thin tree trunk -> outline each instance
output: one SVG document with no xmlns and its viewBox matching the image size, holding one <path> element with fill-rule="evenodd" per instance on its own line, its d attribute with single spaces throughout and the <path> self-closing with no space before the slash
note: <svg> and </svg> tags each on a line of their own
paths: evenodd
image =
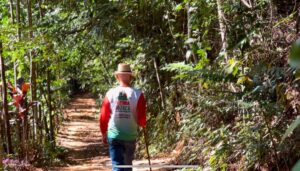
<svg viewBox="0 0 300 171">
<path fill-rule="evenodd" d="M 1 144 L 0 145 L 3 150 L 4 150 L 5 145 L 4 147 L 4 145 L 6 140 L 5 133 L 5 122 L 4 124 L 5 120 L 5 119 L 3 115 L 2 114 L 3 108 L 1 108 L 1 114 L 0 118 L 1 124 L 1 131 L 0 129 L 1 133 L 0 131 L 1 135 L 1 139 L 0 142 Z M 2 93 L 2 89 L 1 87 L 1 91 Z"/>
<path fill-rule="evenodd" d="M 30 79 L 31 85 L 31 99 L 32 101 L 36 101 L 36 63 L 34 60 L 34 55 L 32 50 L 29 51 L 30 61 L 30 69 L 31 81 Z M 31 4 L 31 0 L 27 0 L 28 8 L 28 25 L 30 30 L 29 33 L 29 38 L 31 41 L 33 37 L 32 24 L 32 15 Z M 35 141 L 37 132 L 36 126 L 37 120 L 37 108 L 35 105 L 32 107 L 33 117 L 33 138 Z"/>
<path fill-rule="evenodd" d="M 49 127 L 47 121 L 47 116 L 44 111 L 46 111 L 41 107 L 45 105 L 40 105 L 41 118 L 43 121 L 42 120 L 45 130 L 45 137 L 46 139 L 44 140 L 49 141 L 51 140 L 50 135 Z M 42 97 L 43 95 L 44 99 L 46 102 L 47 108 L 48 106 L 48 98 L 45 91 L 44 90 L 43 86 L 41 84 L 40 88 L 41 94 Z"/>
<path fill-rule="evenodd" d="M 38 123 L 37 124 L 39 132 L 39 137 L 38 141 L 39 139 L 39 144 L 42 144 L 43 142 L 43 132 L 42 117 L 43 117 L 42 114 L 42 106 L 40 105 L 38 105 Z"/>
<path fill-rule="evenodd" d="M 18 147 L 18 153 L 20 158 L 24 157 L 23 156 L 24 148 L 23 149 L 22 137 L 21 126 L 21 122 L 19 118 L 17 118 L 17 133 L 18 143 L 20 147 L 19 149 Z M 20 2 L 21 1 L 17 0 L 16 7 L 16 15 L 18 27 L 17 28 L 17 34 L 18 40 L 20 43 L 21 37 L 20 20 Z M 17 87 L 17 67 L 18 65 L 16 61 L 14 61 L 14 86 Z M 10 0 L 11 18 L 13 25 L 14 23 L 13 6 L 13 0 Z"/>
<path fill-rule="evenodd" d="M 14 7 L 13 9 L 13 0 L 10 0 L 10 8 L 11 22 L 13 24 L 15 24 L 15 19 L 13 11 Z M 16 68 L 17 64 L 15 60 L 14 63 L 14 84 L 16 88 L 17 74 L 17 69 L 16 71 L 17 66 Z M 19 38 L 19 35 L 18 36 Z"/>
<path fill-rule="evenodd" d="M 1 108 L 0 123 L 0 138 L 1 136 L 0 141 L 0 149 L 1 149 L 0 153 L 0 157 L 2 158 L 3 154 L 3 146 L 5 138 L 4 135 L 3 131 L 4 131 L 3 126 L 2 122 L 3 124 L 2 111 L 4 109 Z M 1 162 L 2 160 L 0 158 L 0 160 Z M 0 168 L 1 170 L 1 166 Z"/>
<path fill-rule="evenodd" d="M 42 20 L 43 16 L 42 4 L 42 0 L 40 0 L 38 1 L 39 9 L 40 20 Z"/>
<path fill-rule="evenodd" d="M 21 38 L 21 29 L 19 28 L 21 28 L 20 24 L 21 26 L 20 19 L 20 14 L 21 16 L 20 12 L 21 14 L 20 7 L 20 0 L 17 0 L 16 7 L 16 15 L 18 27 L 17 28 L 18 38 L 19 42 Z"/>
<path fill-rule="evenodd" d="M 192 29 L 191 22 L 191 14 L 189 1 L 186 5 L 187 17 L 187 30 L 188 38 L 191 38 Z"/>
<path fill-rule="evenodd" d="M 3 159 L 4 155 L 3 157 L 4 152 L 1 141 L 0 140 L 1 145 L 0 146 L 0 170 L 4 169 L 3 168 L 3 161 L 2 163 Z"/>
<path fill-rule="evenodd" d="M 21 36 L 20 21 L 20 0 L 17 0 L 16 5 L 16 11 L 17 25 L 18 23 L 17 30 L 18 40 L 20 43 Z M 18 65 L 16 61 L 14 63 L 14 84 L 16 88 L 17 86 L 17 67 Z M 10 2 L 11 6 L 12 6 L 13 2 L 14 1 L 10 0 Z M 11 11 L 12 19 L 13 17 L 13 11 L 12 13 Z M 11 10 L 12 11 L 13 7 L 11 7 Z"/>
<path fill-rule="evenodd" d="M 40 138 L 41 144 L 44 137 L 45 139 L 43 140 L 48 141 L 50 141 L 51 143 L 52 140 L 47 121 L 47 117 L 42 107 L 40 104 L 39 109 L 40 118 L 41 130 L 44 124 L 45 134 L 45 136 L 43 136 L 43 131 L 40 132 Z M 38 0 L 39 12 L 40 21 L 42 21 L 44 16 L 43 9 L 42 10 L 42 5 L 43 1 L 42 0 Z M 48 104 L 52 102 L 47 102 L 47 97 L 42 84 L 41 86 L 40 86 L 41 97 L 41 99 L 44 94 L 44 98 L 46 102 L 48 108 L 50 109 Z M 46 79 L 48 79 L 48 75 L 48 71 L 47 69 L 46 77 L 47 77 Z M 51 117 L 50 118 L 50 122 L 52 122 Z M 50 113 L 49 115 L 51 116 L 52 114 Z M 38 65 L 37 68 L 35 69 L 38 69 Z M 44 37 L 43 40 L 44 42 Z M 37 77 L 37 74 L 36 75 Z M 48 80 L 47 81 L 48 83 Z M 51 100 L 51 97 L 50 98 Z"/>
<path fill-rule="evenodd" d="M 22 140 L 25 156 L 25 161 L 28 161 L 28 141 L 27 143 L 28 137 L 28 123 L 27 116 L 23 116 L 25 117 L 22 119 L 23 132 L 22 136 Z"/>
<path fill-rule="evenodd" d="M 0 135 L 1 133 L 0 137 L 1 135 L 0 144 L 0 170 L 3 169 L 3 163 L 2 163 L 4 155 L 4 151 L 3 146 L 5 137 L 4 134 L 3 130 L 4 132 L 3 120 L 2 115 L 3 117 L 2 112 L 2 106 L 1 104 L 1 108 L 0 113 L 1 111 L 0 120 Z M 0 92 L 2 92 L 2 89 L 0 85 Z"/>
<path fill-rule="evenodd" d="M 160 94 L 161 100 L 161 105 L 163 109 L 165 108 L 165 104 L 164 95 L 162 89 L 160 78 L 159 74 L 157 61 L 156 58 L 153 59 L 155 71 L 156 72 L 156 76 L 159 87 Z"/>
<path fill-rule="evenodd" d="M 11 23 L 14 24 L 14 20 L 13 7 L 13 0 L 10 0 L 10 5 L 9 3 L 10 7 L 10 11 L 11 19 Z"/>
<path fill-rule="evenodd" d="M 3 46 L 1 40 L 0 43 L 0 57 L 1 69 L 2 87 L 2 91 L 3 107 L 2 114 L 3 114 L 5 118 L 6 138 L 7 152 L 8 154 L 12 154 L 13 152 L 11 137 L 10 124 L 10 117 L 8 111 L 7 91 L 6 79 L 4 61 L 2 54 L 3 52 Z"/>
<path fill-rule="evenodd" d="M 51 141 L 50 133 L 49 128 L 47 122 L 47 117 L 44 112 L 42 112 L 43 116 L 43 120 L 44 124 L 46 137 L 44 138 L 47 138 L 48 141 Z"/>
<path fill-rule="evenodd" d="M 50 69 L 48 68 L 46 72 L 47 76 L 47 92 L 48 104 L 49 120 L 50 120 L 49 122 L 50 136 L 50 140 L 52 149 L 54 149 L 55 145 L 54 131 L 53 122 L 52 110 L 51 97 L 51 82 L 50 73 Z M 50 61 L 48 64 L 50 65 Z"/>
<path fill-rule="evenodd" d="M 227 37 L 226 32 L 228 31 L 226 31 L 225 18 L 222 8 L 222 0 L 216 0 L 217 2 L 218 19 L 219 21 L 220 32 L 222 44 L 222 50 L 220 51 L 224 52 L 224 56 L 226 63 L 228 59 L 227 52 L 226 53 L 228 46 Z"/>
<path fill-rule="evenodd" d="M 191 15 L 190 4 L 189 1 L 186 5 L 187 17 L 187 34 L 189 39 L 192 38 L 192 30 Z M 189 49 L 190 49 L 192 53 L 191 56 L 192 56 L 195 63 L 197 63 L 197 60 L 195 55 L 192 51 L 191 48 L 192 50 L 192 45 L 190 45 Z"/>
<path fill-rule="evenodd" d="M 25 129 L 24 120 L 20 118 L 18 118 L 17 121 L 18 138 L 20 145 L 19 143 L 20 148 L 19 155 L 20 158 L 24 158 L 24 154 L 26 157 L 26 140 L 25 142 L 26 136 L 26 132 L 24 132 Z M 16 12 L 17 26 L 18 24 L 17 30 L 18 40 L 20 43 L 21 39 L 21 13 L 20 4 L 20 0 L 17 0 L 16 7 Z M 17 65 L 16 61 L 14 66 L 15 82 L 15 87 L 17 87 Z"/>
<path fill-rule="evenodd" d="M 44 136 L 43 133 L 43 119 L 47 117 L 43 115 L 42 111 L 42 107 L 41 103 L 38 107 L 38 116 L 39 120 L 38 118 L 37 124 L 39 125 L 39 140 L 40 144 L 42 144 Z M 43 19 L 42 1 L 43 0 L 38 0 L 39 14 L 39 20 L 42 21 Z M 44 87 L 40 86 L 40 99 L 42 98 L 43 88 Z M 39 67 L 40 66 L 36 65 L 36 76 L 38 79 L 38 73 Z M 47 132 L 48 128 L 47 125 L 47 121 L 45 124 L 46 135 L 49 135 L 49 132 Z"/>
</svg>

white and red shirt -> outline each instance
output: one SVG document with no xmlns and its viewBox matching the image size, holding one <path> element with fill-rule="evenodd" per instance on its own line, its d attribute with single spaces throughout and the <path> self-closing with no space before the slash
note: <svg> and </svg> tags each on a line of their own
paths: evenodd
<svg viewBox="0 0 300 171">
<path fill-rule="evenodd" d="M 100 128 L 103 135 L 109 138 L 124 140 L 136 140 L 137 134 L 138 126 L 145 127 L 146 125 L 146 104 L 145 99 L 143 94 L 140 90 L 129 87 L 123 87 L 119 86 L 109 90 L 106 95 L 102 104 L 100 115 Z"/>
</svg>

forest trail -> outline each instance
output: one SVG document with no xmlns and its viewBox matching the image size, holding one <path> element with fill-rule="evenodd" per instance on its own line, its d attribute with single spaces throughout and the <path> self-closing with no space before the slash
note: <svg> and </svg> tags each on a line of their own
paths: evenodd
<svg viewBox="0 0 300 171">
<path fill-rule="evenodd" d="M 65 156 L 66 166 L 53 167 L 42 170 L 53 171 L 97 171 L 101 170 L 102 171 L 111 170 L 111 163 L 108 152 L 108 146 L 102 143 L 102 137 L 100 133 L 99 124 L 98 120 L 99 110 L 96 106 L 96 101 L 92 97 L 87 94 L 79 96 L 73 98 L 70 102 L 69 106 L 64 110 L 65 114 L 64 115 L 65 120 L 61 125 L 57 140 L 57 145 L 64 148 L 68 150 L 67 155 Z M 165 164 L 170 160 L 166 159 L 156 159 L 152 160 L 153 164 Z M 137 160 L 139 161 L 134 161 L 134 165 L 147 165 L 149 161 L 145 160 Z M 149 169 L 134 169 L 132 170 L 147 170 Z"/>
<path fill-rule="evenodd" d="M 105 165 L 110 165 L 110 160 L 108 156 L 108 146 L 104 145 L 101 140 L 101 135 L 99 129 L 99 125 L 98 120 L 99 110 L 96 106 L 96 101 L 87 94 L 82 95 L 78 95 L 73 98 L 68 106 L 64 111 L 64 116 L 65 120 L 62 124 L 57 138 L 57 145 L 64 148 L 68 150 L 67 154 L 65 158 L 68 166 L 51 168 L 48 170 L 59 171 L 76 171 L 105 170 L 109 170 L 111 169 Z"/>
</svg>

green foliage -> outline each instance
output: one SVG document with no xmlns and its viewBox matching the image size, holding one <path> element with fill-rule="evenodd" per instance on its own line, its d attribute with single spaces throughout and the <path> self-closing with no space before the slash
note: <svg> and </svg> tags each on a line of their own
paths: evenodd
<svg viewBox="0 0 300 171">
<path fill-rule="evenodd" d="M 238 73 L 238 62 L 233 59 L 231 59 L 227 62 L 229 63 L 225 66 L 225 72 L 228 74 L 233 74 L 231 75 L 236 76 Z"/>
<path fill-rule="evenodd" d="M 289 60 L 289 64 L 293 67 L 299 69 L 300 67 L 300 39 L 297 40 L 293 43 L 290 51 Z"/>
<path fill-rule="evenodd" d="M 48 103 L 45 95 L 47 82 L 46 71 L 50 71 L 52 96 L 55 115 L 60 114 L 60 110 L 73 94 L 82 90 L 90 91 L 99 96 L 98 103 L 100 105 L 106 91 L 116 84 L 113 73 L 119 62 L 126 62 L 131 64 L 136 75 L 135 86 L 143 90 L 147 99 L 150 148 L 151 153 L 169 152 L 176 146 L 176 142 L 185 141 L 178 160 L 178 164 L 200 164 L 209 170 L 230 170 L 233 164 L 238 165 L 236 170 L 253 170 L 265 167 L 270 170 L 280 169 L 286 165 L 291 168 L 299 154 L 293 153 L 299 150 L 297 132 L 287 140 L 281 141 L 291 134 L 298 125 L 299 119 L 294 120 L 299 110 L 299 71 L 288 68 L 287 62 L 290 39 L 296 39 L 293 12 L 286 17 L 282 14 L 270 16 L 270 1 L 264 0 L 253 1 L 250 8 L 241 1 L 222 1 L 221 5 L 223 10 L 226 28 L 226 40 L 228 44 L 226 51 L 221 51 L 221 41 L 216 1 L 208 0 L 195 0 L 173 1 L 169 0 L 137 1 L 111 1 L 103 0 L 96 3 L 92 1 L 79 2 L 79 1 L 62 2 L 43 1 L 41 8 L 45 16 L 40 19 L 37 3 L 33 9 L 34 39 L 28 40 L 26 8 L 22 9 L 22 38 L 19 42 L 16 35 L 17 25 L 10 22 L 8 1 L 0 1 L 0 39 L 4 45 L 3 53 L 8 70 L 7 75 L 9 80 L 13 81 L 13 63 L 17 62 L 18 75 L 29 80 L 30 62 L 28 56 L 28 51 L 34 51 L 39 73 L 37 77 L 39 102 L 44 105 Z M 289 56 L 289 63 L 293 68 L 299 69 L 300 41 L 298 40 L 292 45 Z M 44 144 L 43 156 L 57 157 L 56 152 L 52 151 L 49 144 Z M 276 0 L 274 15 L 296 4 L 280 6 Z M 42 110 L 46 115 L 49 110 L 43 106 Z M 190 38 L 187 34 L 188 24 L 191 31 Z M 291 125 L 285 133 L 286 125 Z M 141 152 L 140 156 L 146 155 Z"/>
<path fill-rule="evenodd" d="M 291 133 L 292 135 L 293 130 L 299 126 L 300 122 L 300 117 L 296 118 L 291 124 L 292 125 L 289 125 L 288 129 L 287 129 L 282 138 L 282 140 L 283 140 L 289 136 Z"/>
</svg>

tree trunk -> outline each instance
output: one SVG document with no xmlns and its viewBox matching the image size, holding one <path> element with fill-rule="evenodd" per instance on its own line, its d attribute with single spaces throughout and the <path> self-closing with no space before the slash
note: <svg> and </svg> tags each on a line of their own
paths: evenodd
<svg viewBox="0 0 300 171">
<path fill-rule="evenodd" d="M 25 161 L 28 161 L 28 141 L 27 143 L 28 137 L 28 122 L 26 114 L 22 120 L 23 131 L 22 138 L 22 142 L 25 155 Z"/>
<path fill-rule="evenodd" d="M 1 143 L 0 145 L 0 170 L 4 169 L 3 168 L 3 165 L 2 160 L 3 162 L 4 153 L 3 148 Z M 3 142 L 2 138 L 0 136 L 0 142 Z M 1 128 L 0 127 L 0 129 L 1 129 Z"/>
<path fill-rule="evenodd" d="M 2 105 L 0 106 L 1 108 L 0 113 L 1 111 L 0 120 L 0 137 L 1 135 L 0 144 L 0 170 L 3 169 L 3 163 L 2 163 L 4 155 L 4 151 L 3 147 L 5 138 L 4 134 L 4 130 L 3 117 L 2 112 L 3 108 L 2 110 Z M 0 92 L 2 92 L 2 89 L 0 85 Z M 1 95 L 0 98 L 1 100 L 0 101 L 2 101 Z"/>
<path fill-rule="evenodd" d="M 0 138 L 1 136 L 0 143 L 0 170 L 1 170 L 3 166 L 1 160 L 2 162 L 2 160 L 4 156 L 4 152 L 3 147 L 5 136 L 4 138 L 3 129 L 2 122 L 3 120 L 1 115 L 0 118 Z M 1 110 L 2 112 L 2 109 Z"/>
<path fill-rule="evenodd" d="M 36 101 L 36 63 L 34 60 L 34 55 L 32 50 L 29 51 L 30 61 L 30 69 L 31 81 L 30 79 L 31 85 L 31 101 Z M 32 15 L 31 4 L 31 0 L 27 0 L 28 8 L 28 25 L 30 30 L 29 33 L 29 38 L 31 41 L 33 37 L 32 24 Z M 35 105 L 32 107 L 33 117 L 33 138 L 35 141 L 37 132 L 36 126 L 37 120 L 37 108 Z"/>
<path fill-rule="evenodd" d="M 226 50 L 227 52 L 228 45 L 226 31 L 226 27 L 224 18 L 225 18 L 222 8 L 222 0 L 217 0 L 217 6 L 218 16 L 220 31 L 221 38 L 222 44 L 222 50 L 220 51 L 224 52 L 224 57 L 226 63 L 228 59 L 227 53 Z"/>
<path fill-rule="evenodd" d="M 17 118 L 17 133 L 19 145 L 20 146 L 19 153 L 19 157 L 22 158 L 24 157 L 24 145 L 25 145 L 23 141 L 22 134 L 22 130 L 21 123 L 22 125 L 20 118 Z M 17 26 L 18 24 L 17 30 L 18 40 L 20 43 L 21 39 L 21 15 L 20 4 L 20 0 L 17 0 L 16 7 L 16 12 Z M 18 65 L 16 61 L 14 63 L 14 75 L 15 87 L 17 87 L 17 83 Z"/>
<path fill-rule="evenodd" d="M 13 0 L 10 0 L 10 8 L 11 22 L 13 24 L 15 24 L 15 19 L 13 11 L 14 7 L 13 9 Z M 14 63 L 14 84 L 16 88 L 17 74 L 17 72 L 16 67 L 17 69 L 17 64 L 15 60 Z M 18 36 L 19 38 L 19 35 Z"/>
<path fill-rule="evenodd" d="M 48 105 L 49 119 L 50 121 L 49 122 L 50 140 L 52 149 L 54 149 L 55 145 L 54 131 L 53 122 L 52 110 L 51 97 L 51 83 L 50 72 L 50 68 L 48 68 L 46 72 L 47 76 L 47 91 Z M 48 62 L 48 66 L 50 67 L 50 62 Z"/>
<path fill-rule="evenodd" d="M 51 95 L 49 96 L 47 96 L 48 92 L 50 93 L 50 74 L 48 70 L 48 68 L 46 72 L 47 86 L 47 90 L 45 93 L 43 85 L 40 85 L 41 99 L 43 95 L 46 102 L 47 107 L 49 111 L 50 126 L 48 126 L 47 116 L 41 104 L 39 107 L 41 129 L 43 126 L 45 130 L 45 137 L 42 132 L 41 130 L 40 137 L 40 141 L 42 141 L 44 137 L 45 139 L 43 140 L 51 142 L 52 143 L 53 139 L 52 137 L 53 133 L 54 132 L 50 132 L 49 127 L 53 128 L 52 121 L 52 112 L 51 101 L 49 101 L 48 103 L 49 98 L 51 100 Z M 42 21 L 44 16 L 44 14 L 42 6 L 43 1 L 41 0 L 39 0 L 38 3 L 39 9 L 39 13 L 40 21 Z M 51 143 L 51 149 L 53 146 Z M 43 41 L 45 41 L 44 38 L 43 36 Z M 38 65 L 37 68 L 35 69 L 38 69 Z M 48 90 L 49 88 L 49 92 Z M 52 128 L 51 130 L 53 130 Z M 37 74 L 36 75 L 37 77 Z"/>
<path fill-rule="evenodd" d="M 18 27 L 17 26 L 18 38 L 19 42 L 21 38 L 21 29 L 19 28 L 21 28 L 20 24 L 21 26 L 20 19 L 20 14 L 21 16 L 20 12 L 21 14 L 20 7 L 20 0 L 17 0 L 16 7 L 16 15 Z"/>
<path fill-rule="evenodd" d="M 44 112 L 43 113 L 43 119 L 45 130 L 47 140 L 51 141 L 50 133 L 47 122 L 47 118 Z"/>
<path fill-rule="evenodd" d="M 44 140 L 49 141 L 51 140 L 50 135 L 50 133 L 47 121 L 47 116 L 44 111 L 46 111 L 41 107 L 45 105 L 40 105 L 40 109 L 41 117 L 43 123 L 40 124 L 44 124 L 42 125 L 41 126 L 45 125 L 44 126 L 45 130 L 45 137 L 46 139 Z M 43 85 L 40 86 L 41 96 L 45 97 L 44 98 L 44 99 L 46 102 L 47 108 L 48 106 L 48 98 L 46 92 L 45 93 Z"/>
<path fill-rule="evenodd" d="M 10 122 L 10 117 L 8 111 L 7 91 L 6 78 L 5 71 L 6 69 L 4 65 L 4 60 L 2 55 L 3 51 L 3 46 L 1 40 L 0 43 L 0 60 L 2 84 L 2 90 L 3 108 L 2 113 L 4 116 L 6 132 L 6 141 L 7 153 L 12 155 L 13 151 L 11 139 Z"/>
<path fill-rule="evenodd" d="M 156 72 L 156 76 L 159 87 L 160 94 L 161 100 L 161 105 L 164 110 L 165 106 L 165 103 L 164 96 L 162 88 L 159 74 L 157 60 L 156 58 L 153 59 L 155 71 Z"/>
<path fill-rule="evenodd" d="M 10 11 L 11 19 L 11 23 L 14 24 L 14 20 L 13 7 L 13 0 L 10 0 L 10 5 L 9 3 L 10 7 Z"/>
<path fill-rule="evenodd" d="M 42 20 L 43 16 L 42 4 L 42 0 L 40 0 L 38 1 L 39 9 L 40 20 Z"/>
<path fill-rule="evenodd" d="M 43 137 L 44 139 L 43 135 L 43 131 L 42 118 L 43 117 L 42 112 L 42 106 L 40 105 L 38 105 L 38 122 L 37 124 L 39 132 L 38 135 L 39 133 L 38 139 L 39 137 L 38 141 L 40 145 L 41 144 L 43 143 Z"/>
<path fill-rule="evenodd" d="M 191 14 L 190 4 L 189 1 L 186 5 L 187 17 L 187 33 L 188 39 L 192 38 L 192 28 L 191 17 L 192 19 Z M 192 53 L 191 56 L 193 57 L 194 63 L 198 63 L 197 62 L 196 56 L 192 50 L 192 46 L 190 43 L 189 48 Z"/>
<path fill-rule="evenodd" d="M 191 35 L 192 31 L 191 18 L 191 13 L 189 1 L 186 5 L 187 17 L 187 32 L 188 38 L 189 38 L 193 37 Z"/>
</svg>

